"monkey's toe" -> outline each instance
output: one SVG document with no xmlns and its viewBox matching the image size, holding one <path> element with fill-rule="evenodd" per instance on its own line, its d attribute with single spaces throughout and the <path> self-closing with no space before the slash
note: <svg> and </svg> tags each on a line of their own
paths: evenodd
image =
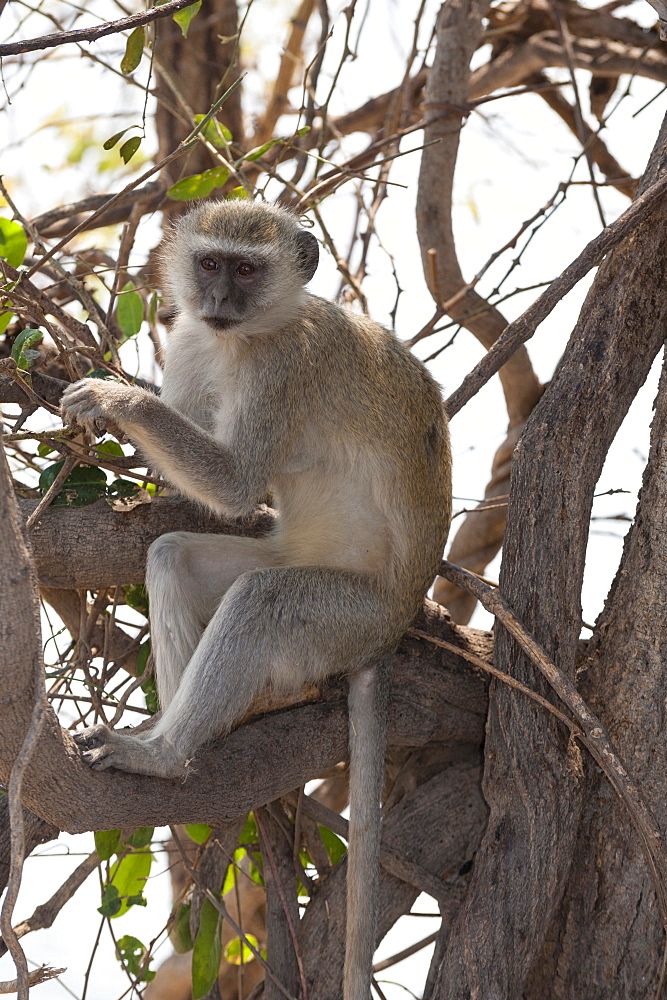
<svg viewBox="0 0 667 1000">
<path fill-rule="evenodd" d="M 78 746 L 86 750 L 90 750 L 102 746 L 107 742 L 110 731 L 106 725 L 101 724 L 96 725 L 71 734 L 74 741 Z"/>
<path fill-rule="evenodd" d="M 88 751 L 82 755 L 85 762 L 90 766 L 92 770 L 99 771 L 115 766 L 113 752 L 108 748 L 100 748 L 100 749 Z"/>
</svg>

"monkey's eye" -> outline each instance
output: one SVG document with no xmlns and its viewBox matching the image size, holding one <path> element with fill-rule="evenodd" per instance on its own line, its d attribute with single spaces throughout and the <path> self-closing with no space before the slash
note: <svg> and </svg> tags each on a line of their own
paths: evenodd
<svg viewBox="0 0 667 1000">
<path fill-rule="evenodd" d="M 215 271 L 219 270 L 219 265 L 217 261 L 210 257 L 208 257 L 201 260 L 200 264 L 203 269 L 209 271 Z"/>
<path fill-rule="evenodd" d="M 236 269 L 236 273 L 243 277 L 247 277 L 251 275 L 255 272 L 256 268 L 248 262 L 243 262 L 238 265 Z"/>
</svg>

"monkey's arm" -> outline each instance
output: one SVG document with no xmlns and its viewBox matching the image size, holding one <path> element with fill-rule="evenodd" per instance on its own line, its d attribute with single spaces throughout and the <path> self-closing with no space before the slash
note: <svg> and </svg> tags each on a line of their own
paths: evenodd
<svg viewBox="0 0 667 1000">
<path fill-rule="evenodd" d="M 222 514 L 235 517 L 247 514 L 266 493 L 274 455 L 281 450 L 281 426 L 255 426 L 251 414 L 230 448 L 225 447 L 209 433 L 144 389 L 95 378 L 75 382 L 62 396 L 61 411 L 64 422 L 74 422 L 97 434 L 101 433 L 106 423 L 114 425 L 126 434 L 146 455 L 151 465 L 180 490 Z"/>
</svg>

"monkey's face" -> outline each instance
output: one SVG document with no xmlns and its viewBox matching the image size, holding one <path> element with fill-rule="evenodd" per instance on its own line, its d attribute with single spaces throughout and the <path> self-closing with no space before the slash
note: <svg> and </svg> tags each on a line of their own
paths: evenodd
<svg viewBox="0 0 667 1000">
<path fill-rule="evenodd" d="M 241 324 L 261 311 L 262 304 L 268 301 L 267 293 L 270 288 L 271 269 L 267 259 L 254 255 L 225 254 L 214 248 L 193 253 L 191 267 L 199 316 L 216 329 L 224 330 Z"/>
<path fill-rule="evenodd" d="M 284 209 L 260 203 L 234 201 L 204 204 L 179 221 L 165 253 L 165 278 L 171 287 L 177 309 L 195 315 L 217 331 L 244 326 L 249 333 L 265 315 L 269 326 L 274 326 L 279 317 L 297 309 L 302 299 L 302 289 L 317 267 L 319 249 L 317 241 L 311 233 L 300 228 L 296 219 Z"/>
</svg>

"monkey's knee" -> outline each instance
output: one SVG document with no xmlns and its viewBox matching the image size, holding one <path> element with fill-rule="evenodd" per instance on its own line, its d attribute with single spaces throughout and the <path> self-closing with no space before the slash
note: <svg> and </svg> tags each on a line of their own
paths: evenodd
<svg viewBox="0 0 667 1000">
<path fill-rule="evenodd" d="M 147 586 L 166 576 L 179 579 L 183 573 L 187 571 L 187 554 L 190 536 L 188 532 L 171 532 L 158 537 L 149 547 L 147 555 L 146 578 Z"/>
</svg>

